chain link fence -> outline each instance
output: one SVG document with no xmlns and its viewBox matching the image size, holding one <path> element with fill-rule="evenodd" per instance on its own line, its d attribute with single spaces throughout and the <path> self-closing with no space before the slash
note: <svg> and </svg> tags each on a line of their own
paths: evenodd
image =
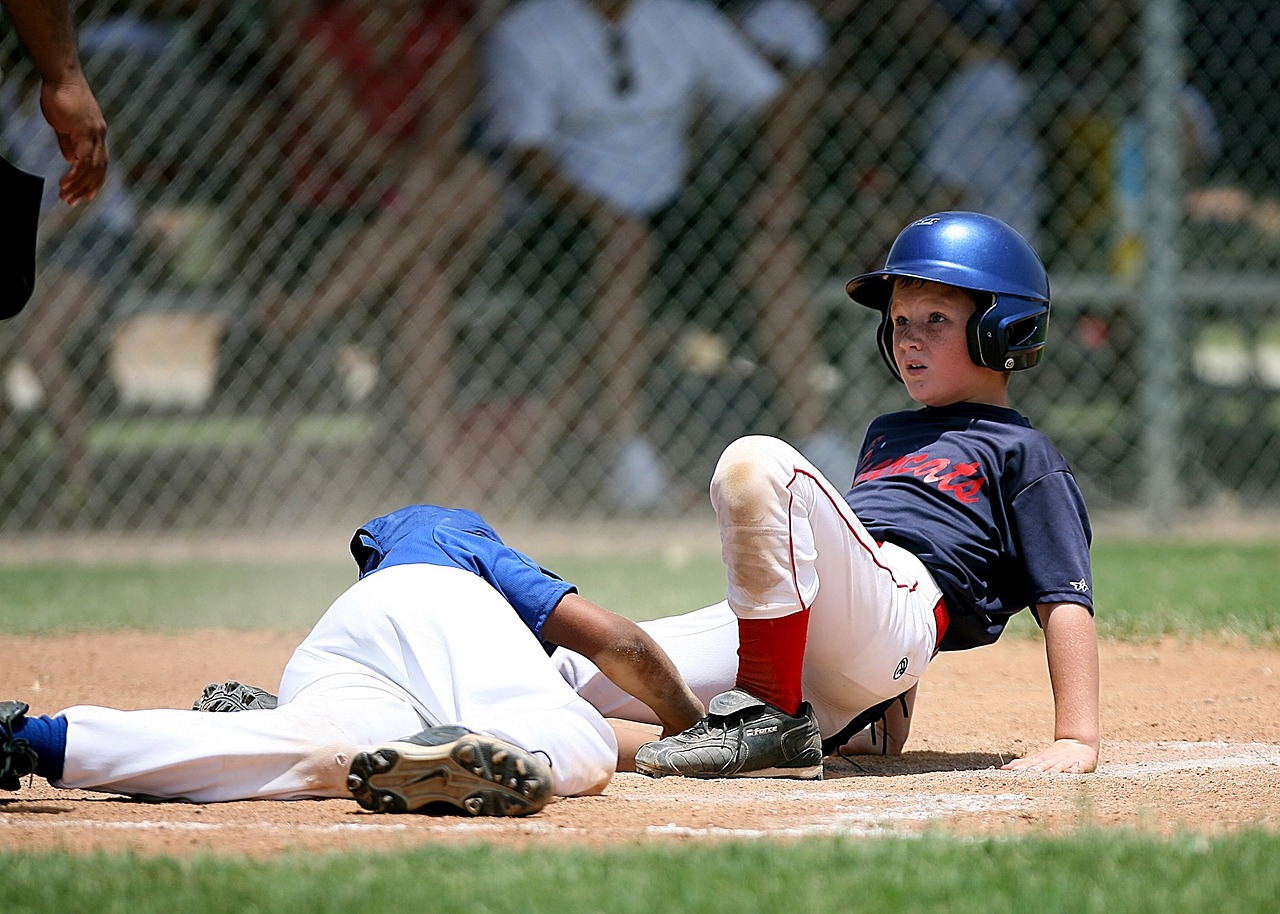
<svg viewBox="0 0 1280 914">
<path fill-rule="evenodd" d="M 793 439 L 835 478 L 848 479 L 863 427 L 876 413 L 911 405 L 882 367 L 873 342 L 874 315 L 843 297 L 845 279 L 880 265 L 895 232 L 913 217 L 943 208 L 983 209 L 1031 236 L 1049 264 L 1055 308 L 1047 361 L 1013 381 L 1013 402 L 1061 445 L 1094 506 L 1165 511 L 1226 501 L 1274 506 L 1280 492 L 1280 6 L 1256 0 L 721 0 L 711 37 L 694 44 L 716 62 L 694 65 L 673 31 L 666 62 L 597 13 L 592 30 L 555 36 L 553 5 L 511 25 L 520 3 L 122 0 L 75 5 L 83 62 L 110 124 L 113 182 L 91 206 L 52 206 L 44 219 L 38 292 L 22 317 L 1 326 L 0 529 L 183 529 L 358 521 L 408 500 L 466 504 L 496 515 L 567 518 L 706 512 L 705 488 L 720 447 L 747 431 Z M 607 133 L 619 142 L 685 148 L 674 196 L 642 173 L 565 165 L 566 157 L 595 155 L 528 132 L 540 115 L 551 132 L 588 131 L 623 98 L 635 119 Z M 10 29 L 3 32 L 3 152 L 31 170 L 61 174 L 55 146 L 35 107 L 38 86 Z M 751 96 L 756 65 L 779 76 L 764 102 Z M 675 138 L 663 134 L 662 106 L 687 110 Z"/>
</svg>

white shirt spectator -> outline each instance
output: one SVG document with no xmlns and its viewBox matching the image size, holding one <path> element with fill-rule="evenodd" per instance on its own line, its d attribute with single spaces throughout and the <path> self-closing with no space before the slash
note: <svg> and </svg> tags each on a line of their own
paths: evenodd
<svg viewBox="0 0 1280 914">
<path fill-rule="evenodd" d="M 761 112 L 782 88 L 782 79 L 747 43 L 727 19 L 702 0 L 633 0 L 615 27 L 588 0 L 525 0 L 509 10 L 494 27 L 488 47 L 491 130 L 497 143 L 517 149 L 541 148 L 553 155 L 566 178 L 625 213 L 647 216 L 676 199 L 684 187 L 689 164 L 689 134 L 699 103 L 708 103 L 714 116 L 729 123 Z"/>
<path fill-rule="evenodd" d="M 737 17 L 743 32 L 767 58 L 790 69 L 803 70 L 816 68 L 826 59 L 828 48 L 828 35 L 826 25 L 810 5 L 802 0 L 757 0 Z"/>
<path fill-rule="evenodd" d="M 1033 133 L 1029 109 L 1030 95 L 1027 86 L 1008 62 L 995 59 L 977 62 L 959 71 L 942 89 L 927 122 L 921 126 L 927 132 L 923 166 L 928 177 L 965 189 L 964 208 L 999 217 L 1024 236 L 1033 246 L 1037 243 L 1042 206 L 1043 156 Z"/>
</svg>

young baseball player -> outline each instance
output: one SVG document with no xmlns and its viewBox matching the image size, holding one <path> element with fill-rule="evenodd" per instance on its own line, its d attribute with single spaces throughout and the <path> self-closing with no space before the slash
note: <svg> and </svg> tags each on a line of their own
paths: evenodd
<svg viewBox="0 0 1280 914">
<path fill-rule="evenodd" d="M 570 585 L 505 544 L 479 516 L 466 510 L 411 506 L 364 524 L 351 541 L 360 579 L 335 601 L 289 660 L 280 683 L 278 708 L 211 715 L 168 709 L 127 711 L 81 705 L 51 716 L 28 717 L 25 702 L 0 701 L 0 788 L 17 790 L 22 776 L 37 773 L 55 786 L 199 802 L 351 796 L 375 813 L 446 809 L 472 815 L 523 815 L 539 810 L 555 795 L 599 794 L 611 779 L 617 760 L 617 740 L 605 719 L 570 689 L 547 658 L 557 643 L 592 657 L 620 687 L 637 696 L 674 734 L 699 719 L 704 710 L 660 648 L 638 626 L 587 601 Z"/>
<path fill-rule="evenodd" d="M 646 625 L 698 693 L 709 698 L 707 717 L 683 733 L 639 746 L 635 768 L 650 775 L 820 778 L 825 753 L 902 752 L 918 682 L 935 653 L 995 643 L 1011 616 L 1028 606 L 1044 633 L 1055 709 L 1053 742 L 1004 768 L 1062 772 L 1093 772 L 1099 753 L 1099 679 L 1089 552 L 1091 532 L 1084 502 L 1064 457 L 1008 403 L 1009 372 L 1036 366 L 1044 351 L 1050 307 L 1047 273 L 1032 247 L 1004 222 L 971 212 L 942 212 L 912 222 L 896 237 L 883 270 L 855 277 L 846 288 L 852 299 L 881 313 L 877 342 L 884 361 L 922 409 L 880 416 L 866 433 L 852 487 L 843 493 L 788 444 L 768 437 L 747 437 L 728 446 L 710 484 L 727 570 L 727 603 Z M 646 713 L 611 687 L 582 659 L 563 651 L 556 656 L 563 675 L 605 715 L 642 720 Z"/>
</svg>

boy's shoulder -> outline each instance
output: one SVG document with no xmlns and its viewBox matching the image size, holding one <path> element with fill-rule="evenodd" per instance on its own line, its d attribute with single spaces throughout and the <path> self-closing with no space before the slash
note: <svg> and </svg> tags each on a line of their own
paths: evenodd
<svg viewBox="0 0 1280 914">
<path fill-rule="evenodd" d="M 962 402 L 938 407 L 927 406 L 916 409 L 898 411 L 882 414 L 871 423 L 888 427 L 900 426 L 916 428 L 926 426 L 951 427 L 958 429 L 977 427 L 985 423 L 1035 431 L 1029 419 L 1013 408 L 980 403 Z"/>
<path fill-rule="evenodd" d="M 1020 465 L 1038 467 L 1044 470 L 1066 468 L 1066 462 L 1057 446 L 1043 433 L 1034 427 L 1026 416 L 1012 408 L 973 403 L 960 403 L 942 407 L 926 407 L 883 414 L 872 421 L 867 431 L 867 441 L 912 450 L 919 446 L 945 439 L 957 442 L 967 440 L 986 451 L 993 450 L 1008 456 L 1021 455 Z"/>
</svg>

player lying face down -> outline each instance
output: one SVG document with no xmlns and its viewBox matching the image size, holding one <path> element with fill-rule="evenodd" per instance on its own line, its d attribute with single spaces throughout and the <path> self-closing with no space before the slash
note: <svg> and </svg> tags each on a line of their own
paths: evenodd
<svg viewBox="0 0 1280 914">
<path fill-rule="evenodd" d="M 601 793 L 616 770 L 619 743 L 600 712 L 574 693 L 547 658 L 558 642 L 573 647 L 646 705 L 671 733 L 698 721 L 704 710 L 660 647 L 639 626 L 580 597 L 575 587 L 509 546 L 475 513 L 416 504 L 371 521 L 358 530 L 350 544 L 360 577 L 323 615 L 284 668 L 275 708 L 258 692 L 253 709 L 230 715 L 163 709 L 128 711 L 81 705 L 52 715 L 29 716 L 26 702 L 0 701 L 0 789 L 19 790 L 21 777 L 33 773 L 58 786 L 204 803 L 233 800 L 351 797 L 375 813 L 442 809 L 472 815 L 523 815 L 539 811 L 552 797 Z M 223 689 L 224 700 L 247 692 Z"/>
</svg>

